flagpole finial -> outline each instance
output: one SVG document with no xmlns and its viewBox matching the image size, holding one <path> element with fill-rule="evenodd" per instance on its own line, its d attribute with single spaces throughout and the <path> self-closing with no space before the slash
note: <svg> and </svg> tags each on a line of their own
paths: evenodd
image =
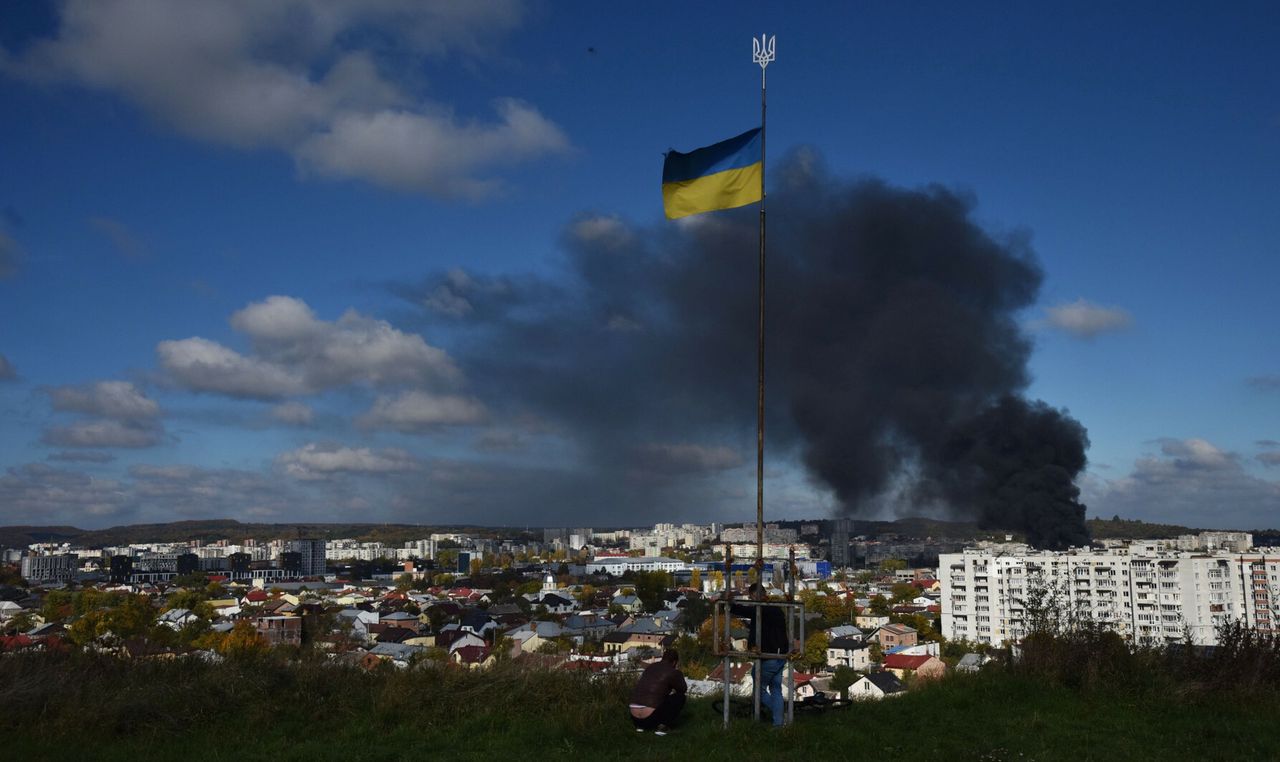
<svg viewBox="0 0 1280 762">
<path fill-rule="evenodd" d="M 769 63 L 774 61 L 776 57 L 776 35 L 772 36 L 762 34 L 758 39 L 753 37 L 753 61 L 761 66 L 762 70 L 766 68 Z"/>
</svg>

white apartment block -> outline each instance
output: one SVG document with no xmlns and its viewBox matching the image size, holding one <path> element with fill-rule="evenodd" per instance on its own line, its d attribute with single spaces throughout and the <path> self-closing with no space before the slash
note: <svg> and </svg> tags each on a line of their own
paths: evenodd
<svg viewBox="0 0 1280 762">
<path fill-rule="evenodd" d="M 1178 642 L 1188 633 L 1196 644 L 1216 644 L 1218 626 L 1242 618 L 1248 626 L 1271 630 L 1280 620 L 1280 596 L 1276 595 L 1280 566 L 1280 549 L 1274 557 L 1257 550 L 1242 554 L 1224 550 L 1192 552 L 1161 549 L 1156 542 L 1100 550 L 1078 549 L 1064 552 L 1036 551 L 1024 545 L 997 545 L 941 555 L 938 574 L 942 587 L 942 633 L 945 638 L 996 644 L 1020 640 L 1027 632 L 1027 600 L 1033 588 L 1056 590 L 1059 611 L 1071 610 L 1107 624 L 1126 638 L 1145 643 Z"/>
<path fill-rule="evenodd" d="M 714 525 L 681 524 L 660 523 L 655 525 L 651 532 L 633 531 L 629 538 L 629 549 L 642 551 L 647 555 L 660 555 L 664 549 L 681 547 L 692 548 L 716 536 Z"/>
</svg>

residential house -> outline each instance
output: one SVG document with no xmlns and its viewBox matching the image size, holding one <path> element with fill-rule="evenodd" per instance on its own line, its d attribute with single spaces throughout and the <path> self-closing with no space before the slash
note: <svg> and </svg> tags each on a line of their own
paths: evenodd
<svg viewBox="0 0 1280 762">
<path fill-rule="evenodd" d="M 878 641 L 883 649 L 887 651 L 898 646 L 916 644 L 918 633 L 914 628 L 900 624 L 891 623 L 881 626 L 877 633 Z"/>
<path fill-rule="evenodd" d="M 906 690 L 905 686 L 897 676 L 890 672 L 874 672 L 866 675 L 851 685 L 848 690 L 848 696 L 853 699 L 862 700 L 874 700 L 903 694 Z"/>
<path fill-rule="evenodd" d="M 495 657 L 491 652 L 488 646 L 480 645 L 467 645 L 451 651 L 449 658 L 452 663 L 471 669 L 484 669 L 490 667 L 495 661 Z"/>
<path fill-rule="evenodd" d="M 255 629 L 271 646 L 282 645 L 301 645 L 302 618 L 291 616 L 257 616 L 252 621 Z"/>
<path fill-rule="evenodd" d="M 913 673 L 920 679 L 935 679 L 944 676 L 947 668 L 945 663 L 937 657 L 928 655 L 907 655 L 895 653 L 884 656 L 884 668 L 901 678 Z"/>
<path fill-rule="evenodd" d="M 174 608 L 160 614 L 157 619 L 158 623 L 176 630 L 180 630 L 187 625 L 193 622 L 199 621 L 199 617 L 190 610 L 183 608 Z"/>
<path fill-rule="evenodd" d="M 827 651 L 827 665 L 833 668 L 843 666 L 865 673 L 870 667 L 870 646 L 864 639 L 851 637 L 838 637 L 829 640 Z"/>
</svg>

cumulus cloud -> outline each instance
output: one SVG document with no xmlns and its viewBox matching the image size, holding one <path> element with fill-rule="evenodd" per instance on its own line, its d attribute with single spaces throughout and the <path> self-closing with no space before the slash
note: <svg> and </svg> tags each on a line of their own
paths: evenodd
<svg viewBox="0 0 1280 762">
<path fill-rule="evenodd" d="M 154 446 L 163 440 L 164 430 L 158 419 L 161 413 L 160 406 L 129 381 L 101 381 L 86 385 L 47 388 L 42 390 L 49 396 L 53 410 L 83 414 L 90 417 L 62 426 L 51 427 L 44 432 L 43 441 L 47 444 L 63 447 L 108 448 L 142 448 Z"/>
<path fill-rule="evenodd" d="M 389 448 L 376 451 L 369 448 L 352 448 L 339 445 L 310 443 L 298 449 L 280 454 L 276 460 L 277 466 L 290 476 L 304 480 L 326 479 L 338 474 L 384 474 L 414 470 L 419 467 L 416 459 L 406 451 L 394 448 Z"/>
<path fill-rule="evenodd" d="M 116 460 L 116 456 L 106 452 L 90 451 L 59 451 L 46 456 L 48 460 L 64 462 L 109 463 Z"/>
<path fill-rule="evenodd" d="M 18 376 L 16 369 L 10 361 L 2 354 L 0 354 L 0 382 L 11 381 L 16 380 Z"/>
<path fill-rule="evenodd" d="M 125 511 L 129 501 L 126 489 L 117 480 L 96 478 L 84 474 L 35 463 L 8 469 L 7 473 L 0 477 L 0 506 L 4 507 L 4 518 L 12 522 L 48 522 L 51 516 L 63 520 L 74 520 L 79 518 L 112 516 Z"/>
<path fill-rule="evenodd" d="M 45 444 L 62 447 L 108 448 L 143 448 L 155 446 L 163 440 L 163 429 L 152 423 L 122 421 L 106 419 L 92 419 L 75 422 L 66 426 L 55 426 L 46 430 L 42 439 Z"/>
<path fill-rule="evenodd" d="M 720 471 L 735 468 L 743 464 L 744 460 L 741 454 L 732 448 L 720 446 L 709 446 L 687 443 L 667 443 L 663 444 L 650 444 L 637 448 L 634 454 L 636 465 L 645 470 L 660 473 L 676 474 L 710 472 Z"/>
<path fill-rule="evenodd" d="M 23 258 L 23 253 L 21 248 L 14 239 L 0 229 L 0 280 L 15 276 Z"/>
<path fill-rule="evenodd" d="M 1138 458 L 1128 476 L 1113 480 L 1095 480 L 1085 485 L 1085 500 L 1097 515 L 1120 515 L 1152 521 L 1221 528 L 1263 528 L 1275 525 L 1275 518 L 1280 507 L 1280 483 L 1255 476 L 1246 470 L 1243 460 L 1238 454 L 1224 450 L 1203 439 L 1160 440 L 1159 453 Z"/>
<path fill-rule="evenodd" d="M 35 81 L 71 83 L 121 95 L 154 117 L 193 138 L 240 147 L 270 147 L 290 153 L 304 172 L 366 180 L 388 187 L 443 196 L 477 196 L 493 190 L 500 181 L 486 173 L 512 163 L 563 151 L 569 143 L 559 128 L 531 106 L 508 98 L 496 101 L 496 119 L 458 116 L 449 106 L 421 98 L 417 71 L 446 53 L 479 56 L 520 23 L 523 9 L 515 0 L 430 3 L 407 0 L 345 3 L 305 0 L 253 3 L 225 0 L 178 4 L 139 0 L 69 0 L 63 4 L 55 36 L 37 42 L 6 67 L 10 73 Z"/>
<path fill-rule="evenodd" d="M 1268 467 L 1276 466 L 1280 466 L 1280 451 L 1271 451 L 1258 454 L 1255 458 L 1264 465 Z"/>
<path fill-rule="evenodd" d="M 395 396 L 379 396 L 370 410 L 357 421 L 364 428 L 386 428 L 410 433 L 421 432 L 441 427 L 474 424 L 483 421 L 487 415 L 485 407 L 478 400 L 456 395 L 437 395 L 415 389 Z"/>
<path fill-rule="evenodd" d="M 116 220 L 102 216 L 96 216 L 89 219 L 90 226 L 107 238 L 119 254 L 127 260 L 139 260 L 148 256 L 148 248 L 127 226 Z"/>
<path fill-rule="evenodd" d="M 310 425 L 314 419 L 314 411 L 307 405 L 295 401 L 291 401 L 272 407 L 271 416 L 277 421 L 290 425 L 303 426 Z"/>
<path fill-rule="evenodd" d="M 1091 339 L 1101 334 L 1119 331 L 1130 327 L 1133 322 L 1131 315 L 1122 308 L 1097 305 L 1080 298 L 1075 301 L 1046 308 L 1047 324 L 1078 338 Z"/>
<path fill-rule="evenodd" d="M 148 397 L 132 383 L 123 381 L 103 381 L 84 386 L 72 386 L 56 387 L 45 390 L 55 410 L 75 412 L 121 420 L 148 419 L 158 417 L 160 413 L 159 405 Z"/>
<path fill-rule="evenodd" d="M 412 385 L 433 383 L 457 384 L 462 376 L 445 351 L 427 344 L 419 335 L 401 332 L 387 323 L 349 310 L 333 323 L 318 319 L 306 303 L 292 297 L 274 296 L 232 314 L 231 325 L 249 338 L 253 352 L 249 357 L 209 340 L 197 337 L 159 343 L 157 350 L 162 366 L 177 383 L 193 391 L 213 392 L 239 398 L 272 399 L 327 390 L 358 383 L 380 386 L 401 384 Z"/>
</svg>

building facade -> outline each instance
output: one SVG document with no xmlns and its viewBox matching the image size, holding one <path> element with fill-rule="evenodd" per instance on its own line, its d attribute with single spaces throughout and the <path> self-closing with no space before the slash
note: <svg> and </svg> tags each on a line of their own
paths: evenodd
<svg viewBox="0 0 1280 762">
<path fill-rule="evenodd" d="M 1154 542 L 1135 542 L 1126 547 L 1058 552 L 1033 550 L 1021 545 L 1003 545 L 972 549 L 940 556 L 939 578 L 942 590 L 942 633 L 945 638 L 995 644 L 1018 641 L 1025 636 L 1037 612 L 1049 607 L 1060 617 L 1077 617 L 1101 623 L 1136 643 L 1162 643 L 1190 641 L 1198 645 L 1216 644 L 1218 629 L 1230 621 L 1243 621 L 1247 626 L 1270 631 L 1280 619 L 1280 599 L 1275 594 L 1280 568 L 1280 549 L 1273 555 L 1257 550 L 1239 554 L 1225 549 L 1199 552 L 1169 550 Z"/>
</svg>

